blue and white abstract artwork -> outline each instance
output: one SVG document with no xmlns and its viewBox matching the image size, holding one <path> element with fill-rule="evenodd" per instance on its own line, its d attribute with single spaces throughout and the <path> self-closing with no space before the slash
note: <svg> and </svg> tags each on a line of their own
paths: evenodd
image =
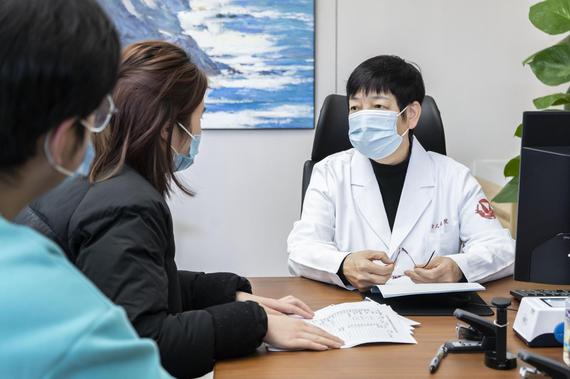
<svg viewBox="0 0 570 379">
<path fill-rule="evenodd" d="M 313 128 L 314 121 L 314 0 L 98 0 L 114 20 L 120 33 L 123 45 L 146 39 L 162 39 L 179 45 L 189 54 L 194 62 L 209 75 L 210 89 L 206 98 L 206 111 L 202 124 L 205 129 L 254 129 Z"/>
</svg>

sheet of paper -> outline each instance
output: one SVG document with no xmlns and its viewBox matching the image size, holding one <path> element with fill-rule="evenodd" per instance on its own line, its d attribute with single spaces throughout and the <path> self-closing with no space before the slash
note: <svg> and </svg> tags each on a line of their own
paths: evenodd
<svg viewBox="0 0 570 379">
<path fill-rule="evenodd" d="M 312 320 L 307 321 L 338 337 L 345 341 L 343 348 L 353 347 L 360 344 L 376 342 L 385 342 L 416 343 L 415 339 L 410 335 L 409 326 L 395 312 L 366 301 L 355 303 L 345 303 L 324 309 Z"/>
<path fill-rule="evenodd" d="M 437 283 L 417 284 L 412 282 L 411 279 L 400 278 L 388 281 L 385 285 L 378 285 L 373 288 L 374 292 L 380 292 L 384 298 L 390 298 L 404 296 L 427 294 L 452 293 L 455 292 L 467 292 L 482 291 L 486 289 L 480 283 Z"/>
<path fill-rule="evenodd" d="M 367 300 L 359 302 L 346 303 L 328 306 L 315 312 L 314 318 L 306 321 L 342 339 L 346 344 L 341 348 L 348 348 L 367 343 L 417 343 L 413 336 L 413 328 L 420 324 L 399 315 L 388 306 L 371 301 Z M 283 351 L 283 350 L 268 346 L 268 351 Z"/>
</svg>

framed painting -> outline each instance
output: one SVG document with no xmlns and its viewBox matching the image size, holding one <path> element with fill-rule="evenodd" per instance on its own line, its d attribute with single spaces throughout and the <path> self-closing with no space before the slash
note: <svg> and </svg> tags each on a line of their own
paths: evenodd
<svg viewBox="0 0 570 379">
<path fill-rule="evenodd" d="M 207 110 L 202 123 L 205 129 L 305 129 L 314 127 L 314 29 L 315 21 L 314 0 L 98 0 L 116 22 L 123 45 L 146 39 L 161 39 L 177 44 L 185 50 L 191 58 L 209 77 L 210 87 L 206 99 Z"/>
</svg>

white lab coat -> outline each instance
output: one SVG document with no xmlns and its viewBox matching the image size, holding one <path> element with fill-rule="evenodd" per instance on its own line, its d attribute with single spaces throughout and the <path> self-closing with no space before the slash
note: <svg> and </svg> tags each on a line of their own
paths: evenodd
<svg viewBox="0 0 570 379">
<path fill-rule="evenodd" d="M 431 152 L 426 152 L 417 139 L 413 140 L 411 156 L 392 232 L 390 229 L 378 184 L 370 160 L 353 148 L 330 156 L 315 165 L 305 198 L 301 219 L 295 223 L 288 239 L 289 269 L 294 274 L 352 289 L 344 285 L 337 272 L 343 260 L 349 253 L 364 250 L 385 251 L 393 260 L 400 247 L 406 248 L 417 264 L 426 262 L 433 251 L 438 255 L 448 256 L 455 261 L 469 282 L 479 282 L 488 281 L 512 274 L 514 258 L 514 240 L 494 216 L 480 186 L 466 167 L 446 156 Z M 413 267 L 412 260 L 404 256 L 399 256 L 393 274 L 400 274 Z"/>
</svg>

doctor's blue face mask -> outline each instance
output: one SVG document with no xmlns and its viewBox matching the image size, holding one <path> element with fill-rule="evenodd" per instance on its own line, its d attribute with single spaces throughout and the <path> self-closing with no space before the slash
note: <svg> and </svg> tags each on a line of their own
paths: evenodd
<svg viewBox="0 0 570 379">
<path fill-rule="evenodd" d="M 407 108 L 407 106 L 400 112 L 389 111 L 376 109 L 358 111 L 349 115 L 349 139 L 354 148 L 367 157 L 374 160 L 380 160 L 389 156 L 395 152 L 402 143 L 403 137 L 408 133 L 408 129 L 400 136 L 397 131 L 397 122 L 398 118 Z"/>
<path fill-rule="evenodd" d="M 174 170 L 175 172 L 184 170 L 188 168 L 193 164 L 196 157 L 199 151 L 199 146 L 201 139 L 201 135 L 193 135 L 180 123 L 176 123 L 183 131 L 189 135 L 192 140 L 189 150 L 187 154 L 182 154 L 178 152 L 171 145 L 171 148 L 174 152 Z"/>
</svg>

